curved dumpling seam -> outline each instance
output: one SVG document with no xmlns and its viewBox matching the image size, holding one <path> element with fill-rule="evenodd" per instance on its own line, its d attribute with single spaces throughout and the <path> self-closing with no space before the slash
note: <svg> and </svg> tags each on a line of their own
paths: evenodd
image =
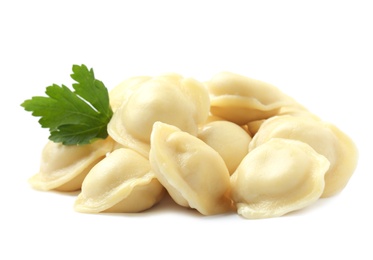
<svg viewBox="0 0 373 260">
<path fill-rule="evenodd" d="M 114 141 L 109 137 L 104 140 L 98 140 L 93 143 L 82 146 L 67 146 L 49 141 L 43 150 L 43 154 L 46 153 L 42 158 L 42 162 L 40 167 L 40 171 L 29 179 L 29 182 L 33 188 L 46 191 L 47 190 L 74 191 L 80 189 L 83 180 L 91 168 L 104 158 L 107 153 L 112 151 L 114 146 Z M 78 149 L 87 154 L 81 158 L 67 165 L 60 169 L 55 169 L 50 165 L 55 159 L 58 164 L 62 158 L 56 158 L 53 156 L 60 156 L 62 157 L 67 156 L 72 152 L 77 151 Z M 45 156 L 52 156 L 52 158 L 44 159 Z M 55 150 L 52 154 L 49 149 Z"/>
<path fill-rule="evenodd" d="M 330 165 L 329 161 L 323 156 L 319 154 L 309 145 L 300 141 L 277 138 L 272 138 L 267 142 L 259 146 L 246 156 L 236 171 L 231 177 L 232 193 L 232 197 L 236 204 L 239 214 L 248 219 L 278 217 L 293 211 L 298 210 L 312 204 L 320 198 L 325 186 L 324 176 Z"/>
<path fill-rule="evenodd" d="M 184 207 L 191 207 L 197 209 L 201 214 L 208 215 L 223 213 L 231 210 L 232 203 L 229 197 L 230 188 L 229 183 L 229 173 L 223 160 L 215 150 L 196 137 L 180 130 L 176 127 L 159 122 L 155 122 L 151 138 L 150 163 L 158 179 L 166 189 L 175 202 Z M 206 169 L 205 165 L 209 165 L 213 168 L 212 172 L 200 172 Z M 206 159 L 215 161 L 202 162 L 204 159 L 204 153 L 206 153 Z M 191 164 L 196 166 L 195 170 L 190 169 Z"/>
</svg>

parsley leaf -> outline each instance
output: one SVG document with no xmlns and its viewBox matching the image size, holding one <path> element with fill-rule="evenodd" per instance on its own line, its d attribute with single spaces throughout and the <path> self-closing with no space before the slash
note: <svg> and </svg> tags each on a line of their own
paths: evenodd
<svg viewBox="0 0 373 260">
<path fill-rule="evenodd" d="M 108 90 L 101 81 L 95 79 L 93 69 L 89 69 L 84 65 L 73 65 L 71 78 L 77 82 L 72 85 L 74 92 L 64 85 L 60 86 L 54 84 L 47 87 L 45 92 L 48 97 L 36 96 L 24 101 L 21 105 L 27 111 L 31 111 L 33 116 L 40 117 L 39 123 L 44 128 L 49 128 L 50 134 L 49 139 L 55 142 L 61 143 L 65 145 L 78 145 L 91 143 L 97 139 L 105 139 L 108 135 L 107 130 L 107 126 L 113 114 L 109 101 Z"/>
</svg>

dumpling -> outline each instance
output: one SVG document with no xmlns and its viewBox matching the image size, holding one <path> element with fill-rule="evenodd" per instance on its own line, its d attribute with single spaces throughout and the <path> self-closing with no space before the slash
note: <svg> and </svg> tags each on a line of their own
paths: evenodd
<svg viewBox="0 0 373 260">
<path fill-rule="evenodd" d="M 258 120 L 252 121 L 250 122 L 245 125 L 247 127 L 248 131 L 249 132 L 251 136 L 255 136 L 255 135 L 258 131 L 260 127 L 262 124 L 266 119 L 260 119 L 262 120 Z"/>
<path fill-rule="evenodd" d="M 329 161 L 323 156 L 319 154 L 307 144 L 299 141 L 277 138 L 272 138 L 271 140 L 259 146 L 245 157 L 235 172 L 231 177 L 232 199 L 236 204 L 238 214 L 248 219 L 277 217 L 285 214 L 305 207 L 315 202 L 322 194 L 324 187 L 324 175 L 328 169 L 329 165 Z"/>
<path fill-rule="evenodd" d="M 253 121 L 264 119 L 268 118 L 277 114 L 283 106 L 288 106 L 296 104 L 293 99 L 292 99 L 283 93 L 277 88 L 267 83 L 240 75 L 228 72 L 221 72 L 213 77 L 210 81 L 206 82 L 207 87 L 210 94 L 211 102 L 211 112 L 212 114 L 233 122 L 239 125 L 243 125 Z"/>
<path fill-rule="evenodd" d="M 158 179 L 166 189 L 175 202 L 181 206 L 194 208 L 204 215 L 210 215 L 222 213 L 232 210 L 232 203 L 230 197 L 230 176 L 224 161 L 216 151 L 201 140 L 194 136 L 182 131 L 174 126 L 159 122 L 155 122 L 151 136 L 151 148 L 149 157 L 151 165 Z"/>
<path fill-rule="evenodd" d="M 220 117 L 210 114 L 209 113 L 208 117 L 204 123 L 202 123 L 202 125 L 205 124 L 216 121 L 226 121 L 226 120 Z"/>
<path fill-rule="evenodd" d="M 129 98 L 136 89 L 140 87 L 142 83 L 151 79 L 151 77 L 149 76 L 137 76 L 126 79 L 122 82 L 112 89 L 109 93 L 110 105 L 113 111 L 116 111 L 122 104 L 124 102 Z"/>
<path fill-rule="evenodd" d="M 261 126 L 259 130 L 252 140 L 249 145 L 249 152 L 263 144 L 272 138 L 283 138 L 297 140 L 304 142 L 308 144 L 319 153 L 325 156 L 330 162 L 330 167 L 325 176 L 325 188 L 322 197 L 329 197 L 341 191 L 346 186 L 356 167 L 358 158 L 358 152 L 356 147 L 352 140 L 344 133 L 335 126 L 329 123 L 307 117 L 296 117 L 287 115 L 274 117 L 265 121 Z"/>
<path fill-rule="evenodd" d="M 143 211 L 151 207 L 160 201 L 166 191 L 156 178 L 152 171 L 148 160 L 133 150 L 125 148 L 119 148 L 111 153 L 91 169 L 83 182 L 81 192 L 75 202 L 74 207 L 76 211 L 86 213 L 113 212 L 131 213 Z"/>
<path fill-rule="evenodd" d="M 299 107 L 296 103 L 292 103 L 292 104 L 282 107 L 281 108 L 275 116 L 289 115 L 297 117 L 305 117 L 310 118 L 316 120 L 321 120 L 320 118 L 305 108 L 299 105 Z M 268 118 L 268 119 L 264 119 L 252 121 L 246 124 L 251 135 L 254 136 L 258 131 L 263 122 L 269 119 L 271 118 Z"/>
<path fill-rule="evenodd" d="M 105 154 L 112 151 L 115 142 L 109 137 L 104 140 L 98 140 L 90 144 L 82 145 L 78 146 L 74 145 L 70 146 L 64 145 L 50 141 L 48 141 L 42 151 L 41 162 L 39 172 L 30 178 L 29 182 L 33 188 L 40 190 L 48 190 L 71 191 L 80 190 L 82 182 L 87 174 L 93 166 L 105 157 Z"/>
<path fill-rule="evenodd" d="M 251 136 L 240 126 L 229 121 L 222 120 L 220 121 L 215 121 L 208 123 L 204 125 L 199 129 L 198 138 L 200 139 L 213 148 L 218 152 L 225 162 L 230 174 L 232 174 L 245 156 L 248 152 L 249 143 L 251 140 Z"/>
<path fill-rule="evenodd" d="M 169 74 L 156 77 L 144 82 L 122 105 L 114 114 L 108 126 L 108 132 L 117 142 L 122 144 L 139 152 L 147 157 L 150 149 L 150 136 L 154 122 L 159 121 L 173 125 L 195 136 L 198 130 L 198 125 L 206 121 L 209 113 L 209 104 L 210 104 L 208 92 L 203 84 L 191 78 L 184 78 L 177 74 Z"/>
</svg>

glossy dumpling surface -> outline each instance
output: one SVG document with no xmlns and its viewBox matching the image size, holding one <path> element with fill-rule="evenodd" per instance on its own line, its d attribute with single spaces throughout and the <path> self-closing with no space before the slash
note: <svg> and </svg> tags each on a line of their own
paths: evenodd
<svg viewBox="0 0 373 260">
<path fill-rule="evenodd" d="M 152 78 L 148 76 L 135 76 L 137 77 L 132 77 L 123 81 L 112 89 L 109 93 L 110 103 L 110 105 L 113 111 L 116 111 L 122 104 L 122 103 L 126 102 L 128 98 L 132 95 L 135 90 L 141 86 L 141 84 Z"/>
<path fill-rule="evenodd" d="M 211 113 L 214 115 L 219 116 L 240 125 L 246 124 L 252 121 L 264 119 L 268 118 L 277 114 L 283 106 L 294 104 L 294 101 L 283 93 L 276 87 L 264 82 L 237 74 L 226 72 L 222 72 L 215 75 L 210 81 L 206 82 L 207 87 L 209 91 L 211 99 Z"/>
<path fill-rule="evenodd" d="M 159 121 L 176 126 L 182 130 L 194 135 L 196 135 L 198 130 L 198 124 L 205 122 L 209 113 L 209 96 L 207 91 L 203 84 L 191 78 L 185 78 L 177 74 L 168 74 L 153 78 L 143 83 L 117 110 L 114 114 L 108 126 L 108 131 L 113 139 L 127 147 L 134 149 L 147 157 L 149 150 L 150 136 L 154 122 Z"/>
<path fill-rule="evenodd" d="M 249 143 L 251 140 L 251 136 L 240 126 L 234 123 L 227 121 L 223 120 L 219 120 L 208 123 L 204 125 L 199 129 L 198 138 L 202 140 L 207 144 L 216 150 L 221 156 L 225 162 L 230 174 L 232 174 L 235 170 L 241 161 L 246 155 L 248 153 Z"/>
<path fill-rule="evenodd" d="M 157 177 L 166 189 L 175 202 L 182 206 L 194 208 L 204 215 L 210 215 L 222 213 L 231 210 L 232 203 L 229 197 L 230 188 L 229 173 L 224 161 L 216 151 L 201 140 L 194 136 L 182 131 L 174 126 L 166 124 L 157 121 L 154 125 L 151 140 L 150 161 L 153 169 Z"/>
<path fill-rule="evenodd" d="M 238 213 L 244 217 L 250 219 L 276 217 L 281 216 L 289 212 L 303 208 L 315 202 L 322 194 L 324 187 L 324 176 L 329 166 L 329 161 L 323 156 L 319 154 L 309 145 L 299 141 L 277 138 L 273 138 L 250 152 L 243 160 L 235 172 L 231 177 L 232 195 L 233 200 L 236 204 Z"/>
<path fill-rule="evenodd" d="M 74 145 L 68 146 L 48 141 L 44 148 L 43 147 L 39 172 L 30 178 L 29 182 L 34 189 L 45 190 L 76 191 L 80 189 L 85 176 L 94 165 L 105 157 L 105 154 L 113 150 L 114 142 L 109 136 L 106 140 L 98 140 L 90 144 L 78 146 Z"/>
<path fill-rule="evenodd" d="M 348 136 L 335 126 L 329 123 L 307 117 L 282 116 L 278 116 L 267 120 L 262 124 L 249 146 L 249 152 L 263 144 L 272 138 L 283 138 L 302 141 L 308 144 L 319 153 L 325 156 L 330 162 L 330 167 L 325 176 L 325 188 L 322 197 L 329 197 L 341 191 L 346 186 L 356 167 L 358 158 L 358 152 L 356 146 Z"/>
<path fill-rule="evenodd" d="M 148 209 L 157 203 L 163 196 L 165 191 L 163 187 L 156 178 L 154 174 L 151 170 L 149 161 L 135 151 L 125 148 L 119 148 L 114 151 L 92 168 L 86 177 L 82 185 L 82 190 L 75 203 L 75 210 L 86 213 L 111 212 L 139 212 Z"/>
</svg>

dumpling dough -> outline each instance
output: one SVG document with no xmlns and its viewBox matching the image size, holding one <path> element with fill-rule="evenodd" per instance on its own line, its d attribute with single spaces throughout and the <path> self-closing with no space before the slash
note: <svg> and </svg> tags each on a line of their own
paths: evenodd
<svg viewBox="0 0 373 260">
<path fill-rule="evenodd" d="M 84 179 L 87 174 L 93 166 L 105 157 L 105 154 L 112 151 L 115 142 L 109 137 L 104 140 L 98 140 L 90 144 L 75 146 L 69 146 L 48 141 L 42 152 L 40 168 L 39 172 L 30 178 L 29 182 L 33 188 L 40 190 L 48 190 L 71 191 L 79 190 Z"/>
<path fill-rule="evenodd" d="M 159 122 L 155 122 L 151 138 L 150 163 L 157 177 L 166 189 L 175 202 L 181 206 L 194 208 L 204 215 L 212 215 L 226 212 L 232 210 L 232 203 L 229 197 L 230 189 L 230 176 L 224 161 L 216 151 L 201 140 L 194 136 L 182 131 L 174 126 Z"/>
<path fill-rule="evenodd" d="M 305 117 L 310 118 L 316 120 L 321 120 L 320 118 L 305 108 L 299 105 L 299 106 L 295 103 L 285 106 L 281 108 L 276 116 L 287 115 L 289 115 L 297 117 Z M 249 122 L 247 125 L 249 133 L 253 136 L 257 133 L 262 123 L 270 118 L 266 119 L 263 119 Z"/>
<path fill-rule="evenodd" d="M 251 137 L 242 127 L 238 125 L 228 121 L 215 121 L 208 123 L 204 125 L 199 129 L 198 138 L 200 139 L 213 148 L 219 153 L 225 162 L 230 174 L 234 172 L 242 160 L 248 152 L 249 142 L 251 141 Z"/>
<path fill-rule="evenodd" d="M 128 98 L 132 95 L 135 90 L 140 87 L 142 83 L 151 79 L 151 77 L 149 76 L 136 76 L 125 80 L 112 89 L 109 93 L 111 109 L 115 112 L 122 104 L 122 103 L 126 102 Z"/>
<path fill-rule="evenodd" d="M 108 155 L 108 156 L 93 167 L 86 177 L 82 185 L 82 190 L 75 202 L 74 206 L 76 211 L 87 213 L 110 212 L 118 212 L 127 213 L 144 211 L 159 202 L 165 193 L 163 186 L 159 182 L 151 170 L 149 161 L 135 151 L 125 148 L 119 148 Z"/>
<path fill-rule="evenodd" d="M 134 149 L 143 155 L 147 157 L 150 149 L 150 136 L 154 122 L 159 121 L 173 125 L 193 135 L 197 135 L 198 125 L 206 121 L 209 111 L 210 102 L 208 92 L 203 84 L 191 78 L 184 78 L 177 74 L 168 74 L 152 78 L 144 82 L 132 94 L 115 112 L 108 126 L 108 132 L 116 141 L 126 147 Z"/>
<path fill-rule="evenodd" d="M 297 140 L 307 143 L 319 153 L 325 156 L 330 162 L 330 168 L 325 176 L 325 188 L 322 197 L 329 197 L 341 191 L 346 186 L 356 167 L 358 158 L 358 152 L 356 147 L 352 140 L 344 133 L 335 126 L 329 123 L 307 117 L 282 116 L 278 116 L 267 120 L 262 124 L 259 130 L 250 143 L 249 150 L 250 151 L 263 144 L 272 138 L 283 138 Z"/>
<path fill-rule="evenodd" d="M 253 150 L 245 157 L 235 172 L 231 177 L 232 195 L 232 199 L 236 204 L 238 213 L 244 217 L 250 219 L 276 217 L 281 216 L 289 212 L 303 208 L 315 202 L 322 194 L 324 187 L 324 175 L 329 166 L 329 161 L 323 156 L 314 151 L 309 145 L 299 141 L 276 138 L 272 139 Z"/>
<path fill-rule="evenodd" d="M 221 72 L 213 77 L 210 81 L 206 82 L 207 87 L 210 94 L 211 102 L 211 112 L 212 114 L 241 125 L 254 121 L 268 118 L 275 115 L 280 111 L 281 107 L 288 106 L 292 106 L 296 104 L 294 100 L 283 93 L 277 88 L 267 83 L 240 75 L 228 72 Z"/>
</svg>

